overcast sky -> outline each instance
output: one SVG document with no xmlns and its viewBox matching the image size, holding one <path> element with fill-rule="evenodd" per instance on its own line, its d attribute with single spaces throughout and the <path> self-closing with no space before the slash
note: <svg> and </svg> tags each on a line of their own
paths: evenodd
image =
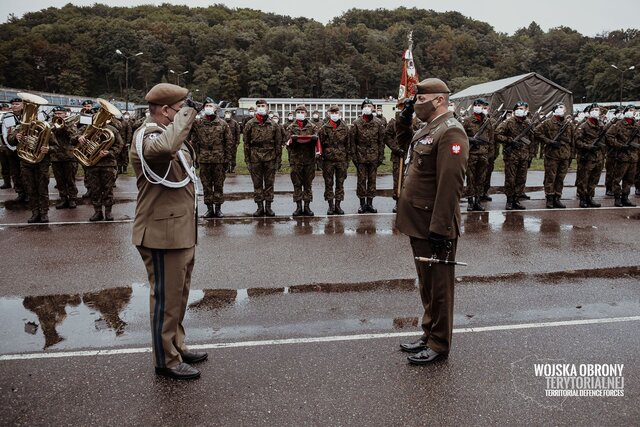
<svg viewBox="0 0 640 427">
<path fill-rule="evenodd" d="M 114 6 L 130 6 L 136 4 L 152 4 L 159 5 L 163 3 L 184 4 L 204 7 L 214 4 L 224 4 L 230 7 L 247 7 L 289 16 L 304 16 L 326 24 L 334 17 L 351 8 L 365 8 L 370 9 L 383 8 L 392 9 L 400 6 L 424 8 L 439 11 L 455 10 L 474 19 L 487 22 L 498 31 L 511 34 L 519 28 L 528 26 L 531 21 L 535 21 L 545 30 L 562 25 L 570 27 L 585 35 L 593 36 L 602 32 L 630 28 L 638 28 L 638 17 L 640 13 L 640 2 L 632 0 L 603 1 L 585 0 L 491 0 L 421 1 L 410 0 L 396 1 L 371 0 L 365 1 L 337 0 L 292 1 L 274 0 L 260 0 L 211 1 L 201 0 L 180 1 L 168 0 L 161 1 L 151 0 L 110 0 L 100 2 Z M 20 17 L 26 12 L 35 11 L 49 7 L 61 7 L 69 2 L 78 5 L 90 5 L 97 2 L 93 0 L 26 0 L 20 1 L 0 0 L 0 21 L 4 23 L 11 12 Z"/>
</svg>

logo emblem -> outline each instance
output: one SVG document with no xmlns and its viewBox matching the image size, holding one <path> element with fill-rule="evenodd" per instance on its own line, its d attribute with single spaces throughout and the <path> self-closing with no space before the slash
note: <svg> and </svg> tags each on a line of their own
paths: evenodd
<svg viewBox="0 0 640 427">
<path fill-rule="evenodd" d="M 452 144 L 451 149 L 452 154 L 456 155 L 460 154 L 461 150 L 461 145 L 459 144 Z"/>
<path fill-rule="evenodd" d="M 427 136 L 418 141 L 422 145 L 432 145 L 433 143 L 433 137 L 429 136 Z"/>
</svg>

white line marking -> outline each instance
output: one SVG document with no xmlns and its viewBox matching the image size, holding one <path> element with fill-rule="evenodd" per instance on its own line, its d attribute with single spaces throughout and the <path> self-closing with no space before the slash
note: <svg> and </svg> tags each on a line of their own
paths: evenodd
<svg viewBox="0 0 640 427">
<path fill-rule="evenodd" d="M 419 331 L 411 331 L 407 332 L 379 333 L 321 337 L 295 338 L 268 340 L 201 344 L 188 346 L 193 350 L 236 348 L 281 345 L 363 340 L 406 337 L 419 335 Z M 631 316 L 629 317 L 605 318 L 533 323 L 474 327 L 454 329 L 452 333 L 469 333 L 514 330 L 554 327 L 640 321 L 640 316 Z M 151 347 L 139 348 L 109 349 L 61 352 L 41 353 L 9 354 L 0 356 L 0 361 L 26 360 L 39 359 L 118 355 L 141 353 L 151 353 Z"/>
</svg>

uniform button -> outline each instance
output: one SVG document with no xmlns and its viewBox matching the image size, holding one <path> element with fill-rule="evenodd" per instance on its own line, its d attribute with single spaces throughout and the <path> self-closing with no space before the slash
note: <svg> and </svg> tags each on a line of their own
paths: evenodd
<svg viewBox="0 0 640 427">
<path fill-rule="evenodd" d="M 170 216 L 173 216 L 175 214 L 171 213 Z"/>
</svg>

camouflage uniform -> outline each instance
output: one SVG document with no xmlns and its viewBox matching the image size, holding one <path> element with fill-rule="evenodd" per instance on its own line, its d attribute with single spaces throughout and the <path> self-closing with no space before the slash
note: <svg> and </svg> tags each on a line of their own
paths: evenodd
<svg viewBox="0 0 640 427">
<path fill-rule="evenodd" d="M 517 203 L 516 197 L 523 194 L 526 182 L 530 156 L 530 151 L 528 146 L 521 141 L 515 142 L 512 140 L 528 127 L 530 123 L 528 119 L 520 120 L 517 117 L 513 116 L 501 123 L 495 131 L 496 139 L 504 145 L 503 151 L 505 168 L 505 176 L 504 191 L 508 199 Z M 533 132 L 531 129 L 526 136 L 533 143 Z"/>
<path fill-rule="evenodd" d="M 630 189 L 634 182 L 636 165 L 638 161 L 638 149 L 628 146 L 624 147 L 628 142 L 638 144 L 640 143 L 640 134 L 634 130 L 638 129 L 633 120 L 624 118 L 615 123 L 608 131 L 606 137 L 606 141 L 615 160 L 612 173 L 613 175 L 612 188 L 616 201 L 616 206 L 628 205 L 632 205 L 628 200 Z M 635 131 L 635 136 L 630 142 L 629 139 Z"/>
<path fill-rule="evenodd" d="M 26 191 L 21 176 L 21 172 L 20 159 L 15 151 L 8 147 L 10 146 L 14 148 L 17 142 L 11 135 L 15 135 L 16 127 L 8 128 L 4 127 L 4 119 L 13 114 L 16 124 L 20 124 L 20 114 L 16 114 L 8 111 L 3 117 L 2 132 L 3 141 L 8 145 L 3 144 L 1 149 L 4 154 L 6 154 L 5 162 L 3 165 L 3 178 L 5 183 L 12 182 L 15 192 L 17 193 L 20 200 L 26 200 Z"/>
<path fill-rule="evenodd" d="M 305 143 L 299 143 L 294 140 L 300 136 L 317 135 L 317 127 L 309 120 L 306 119 L 302 121 L 295 120 L 286 130 L 288 136 L 289 144 L 287 148 L 289 156 L 289 161 L 291 169 L 291 178 L 294 189 L 293 196 L 293 200 L 295 203 L 302 201 L 309 203 L 313 200 L 312 189 L 312 182 L 315 176 L 315 164 L 316 144 L 317 138 Z"/>
<path fill-rule="evenodd" d="M 250 171 L 254 189 L 254 201 L 261 204 L 263 201 L 272 202 L 274 197 L 274 183 L 277 164 L 281 161 L 282 149 L 282 131 L 280 125 L 272 121 L 266 117 L 256 116 L 261 117 L 249 120 L 243 130 L 243 137 L 245 154 L 245 158 Z"/>
<path fill-rule="evenodd" d="M 73 155 L 74 141 L 77 141 L 77 129 L 76 124 L 72 123 L 61 128 L 53 128 L 50 149 L 50 155 L 53 173 L 55 178 L 61 202 L 67 206 L 71 200 L 75 203 L 78 194 L 78 190 L 75 181 L 77 169 L 77 160 Z"/>
<path fill-rule="evenodd" d="M 323 154 L 322 170 L 325 184 L 324 199 L 328 201 L 333 200 L 340 201 L 344 201 L 344 182 L 347 176 L 349 157 L 349 129 L 342 119 L 337 123 L 329 121 L 320 128 L 318 135 L 321 142 Z M 335 193 L 334 190 L 334 177 L 335 179 Z"/>
<path fill-rule="evenodd" d="M 109 217 L 114 202 L 113 189 L 117 175 L 117 157 L 122 149 L 123 143 L 119 130 L 113 126 L 107 124 L 107 127 L 114 133 L 115 141 L 108 150 L 108 154 L 100 159 L 95 165 L 86 167 L 86 181 L 91 192 L 91 201 L 96 212 L 102 212 L 102 207 L 105 206 L 105 217 Z"/>
<path fill-rule="evenodd" d="M 123 146 L 119 154 L 117 159 L 118 167 L 119 172 L 125 173 L 127 169 L 129 160 L 129 150 L 131 145 L 133 134 L 133 124 L 130 118 L 126 120 L 120 120 L 121 125 L 120 134 L 123 141 Z"/>
<path fill-rule="evenodd" d="M 396 118 L 392 118 L 386 125 L 384 133 L 384 142 L 391 150 L 391 156 L 393 175 L 393 199 L 397 201 L 398 197 L 398 177 L 400 173 L 400 168 L 404 160 L 404 156 L 409 147 L 401 147 L 398 145 L 398 141 L 396 137 Z"/>
<path fill-rule="evenodd" d="M 548 204 L 553 205 L 547 207 L 563 207 L 559 200 L 563 192 L 564 180 L 567 172 L 575 149 L 574 144 L 574 128 L 570 117 L 564 117 L 554 116 L 544 121 L 535 128 L 534 132 L 536 139 L 540 141 L 544 158 L 544 166 L 545 170 L 544 179 L 544 188 Z"/>
<path fill-rule="evenodd" d="M 581 123 L 576 130 L 575 135 L 575 145 L 577 153 L 577 172 L 576 181 L 577 193 L 581 201 L 587 203 L 595 196 L 595 189 L 599 181 L 603 167 L 605 152 L 605 148 L 592 145 L 602 132 L 602 128 L 597 119 L 590 118 Z M 604 137 L 599 143 L 604 144 Z"/>
<path fill-rule="evenodd" d="M 211 120 L 207 116 L 195 121 L 191 129 L 190 138 L 193 142 L 200 170 L 200 176 L 203 188 L 205 205 L 209 206 L 213 204 L 220 205 L 224 202 L 223 188 L 225 177 L 225 171 L 231 159 L 234 142 L 230 127 L 226 121 L 215 116 Z"/>
<path fill-rule="evenodd" d="M 373 199 L 376 194 L 376 185 L 377 169 L 384 159 L 384 128 L 381 121 L 373 116 L 360 116 L 352 125 L 350 129 L 350 143 L 351 151 L 350 156 L 357 168 L 357 195 L 360 199 L 367 198 Z"/>
<path fill-rule="evenodd" d="M 491 187 L 491 177 L 494 170 L 495 162 L 498 156 L 499 156 L 500 144 L 495 138 L 495 132 L 497 121 L 491 118 L 492 121 L 491 126 L 494 130 L 494 140 L 489 146 L 489 150 L 487 154 L 487 169 L 485 175 L 485 179 L 483 187 L 482 199 L 489 201 L 491 200 L 488 194 Z"/>
<path fill-rule="evenodd" d="M 232 118 L 228 119 L 225 119 L 225 121 L 229 126 L 232 138 L 232 142 L 230 159 L 229 164 L 229 172 L 233 172 L 235 171 L 237 156 L 237 150 L 240 143 L 241 135 L 241 126 L 237 121 Z"/>
<path fill-rule="evenodd" d="M 494 143 L 494 130 L 490 119 L 481 114 L 479 115 L 474 113 L 463 120 L 463 126 L 470 142 L 470 146 L 469 157 L 467 167 L 467 196 L 479 199 L 484 193 L 489 161 L 489 154 Z M 489 120 L 489 122 L 477 138 L 477 141 L 473 139 L 474 135 L 478 132 L 483 125 L 485 120 Z"/>
</svg>

